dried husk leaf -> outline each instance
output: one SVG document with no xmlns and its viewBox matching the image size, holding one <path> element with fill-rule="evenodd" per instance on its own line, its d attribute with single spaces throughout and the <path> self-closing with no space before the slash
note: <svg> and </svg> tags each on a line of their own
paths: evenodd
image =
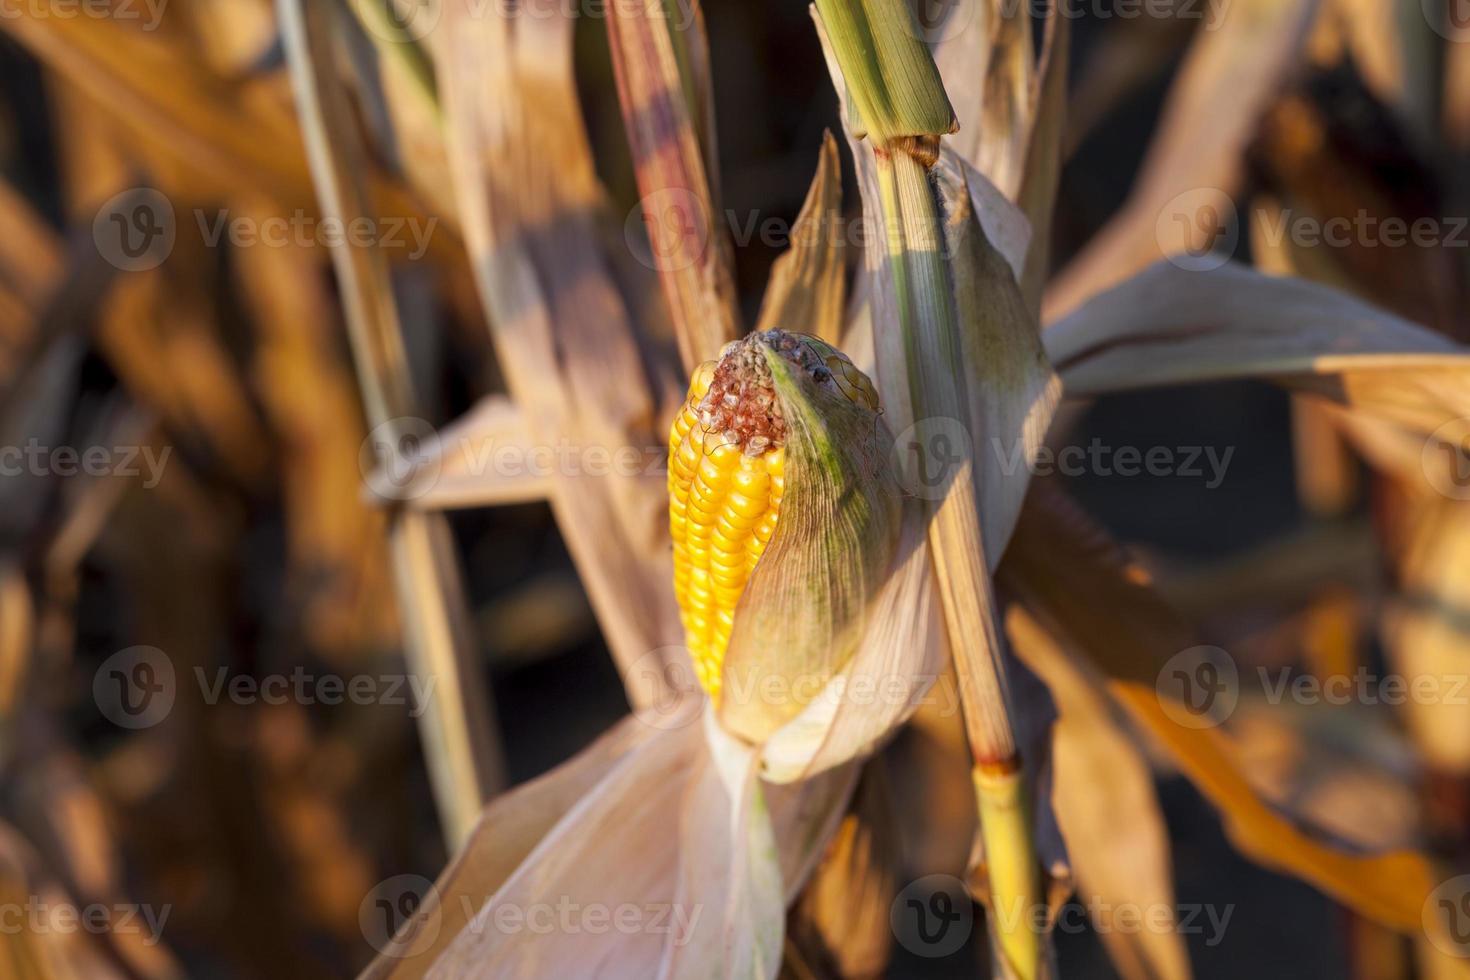
<svg viewBox="0 0 1470 980">
<path fill-rule="evenodd" d="M 888 438 L 877 413 L 819 385 L 768 344 L 760 344 L 786 425 L 786 490 L 776 528 L 740 599 L 724 663 L 720 717 L 728 730 L 758 744 L 801 710 L 804 690 L 812 696 L 853 656 L 869 627 L 872 600 L 887 579 L 898 532 L 899 495 L 889 469 Z M 762 694 L 762 686 L 769 683 L 790 694 L 773 698 Z"/>
<path fill-rule="evenodd" d="M 391 944 L 363 973 L 360 980 L 416 980 L 423 977 L 489 897 L 494 895 L 549 831 L 605 776 L 616 769 L 633 751 L 654 737 L 661 729 L 629 715 L 570 761 L 496 799 L 485 810 L 468 839 Z"/>
<path fill-rule="evenodd" d="M 980 469 L 977 485 L 987 558 L 993 568 L 1006 548 L 1020 510 L 1035 459 L 1044 440 L 1061 393 L 1061 384 L 1044 353 L 1037 329 L 1012 271 L 991 243 L 971 204 L 984 193 L 974 190 L 986 180 L 946 150 L 935 169 L 935 178 L 945 214 L 946 249 L 951 258 L 963 361 L 968 379 L 969 416 L 966 422 Z"/>
<path fill-rule="evenodd" d="M 365 980 L 409 980 L 420 977 L 485 978 L 591 975 L 602 964 L 616 964 L 620 975 L 659 977 L 775 976 L 784 928 L 784 911 L 807 879 L 838 825 L 856 781 L 856 767 L 841 768 L 796 787 L 765 786 L 757 779 L 754 749 L 721 730 L 711 713 L 677 712 L 631 715 L 572 761 L 492 804 L 466 846 L 389 949 L 364 973 Z M 538 908 L 615 911 L 630 904 L 644 911 L 641 929 L 567 929 L 552 944 L 523 917 L 504 927 L 501 916 Z"/>
<path fill-rule="evenodd" d="M 872 606 L 869 628 L 855 654 L 800 713 L 769 736 L 761 749 L 762 778 L 778 783 L 798 782 L 853 759 L 865 756 L 918 709 L 948 660 L 919 507 L 906 505 L 895 563 Z"/>
<path fill-rule="evenodd" d="M 584 976 L 594 963 L 616 963 L 630 975 L 656 977 L 666 943 L 687 939 L 688 918 L 675 926 L 677 933 L 661 934 L 648 930 L 567 931 L 553 942 L 527 928 L 513 930 L 496 927 L 498 909 L 527 910 L 562 900 L 580 909 L 602 906 L 612 910 L 623 904 L 670 907 L 675 902 L 681 847 L 671 846 L 667 829 L 678 825 L 706 741 L 700 725 L 687 725 L 657 732 L 603 773 L 490 896 L 471 896 L 477 910 L 424 975 L 433 978 Z"/>
<path fill-rule="evenodd" d="M 712 711 L 702 714 L 707 751 L 690 780 L 680 837 L 681 852 L 676 907 L 702 909 L 683 942 L 666 945 L 659 978 L 707 977 L 716 964 L 720 975 L 732 977 L 775 977 L 781 957 L 785 905 L 780 865 L 770 816 L 758 774 L 756 750 L 722 730 Z"/>
</svg>

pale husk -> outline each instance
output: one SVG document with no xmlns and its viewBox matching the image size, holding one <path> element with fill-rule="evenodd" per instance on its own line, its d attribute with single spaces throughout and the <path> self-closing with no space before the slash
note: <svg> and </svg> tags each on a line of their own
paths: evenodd
<svg viewBox="0 0 1470 980">
<path fill-rule="evenodd" d="M 757 744 L 803 708 L 799 685 L 814 694 L 852 656 L 869 628 L 871 604 L 889 570 L 898 532 L 898 490 L 888 470 L 888 440 L 877 413 L 819 385 L 771 348 L 761 343 L 786 425 L 786 491 L 776 528 L 736 607 L 734 625 L 724 661 L 720 718 L 727 729 Z M 777 683 L 791 694 L 771 698 L 761 692 L 767 682 Z"/>
</svg>

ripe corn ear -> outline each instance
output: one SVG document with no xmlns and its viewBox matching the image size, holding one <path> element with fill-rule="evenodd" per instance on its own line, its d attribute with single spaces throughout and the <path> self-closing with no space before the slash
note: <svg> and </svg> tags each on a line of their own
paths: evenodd
<svg viewBox="0 0 1470 980">
<path fill-rule="evenodd" d="M 672 425 L 669 447 L 670 526 L 674 548 L 675 590 L 697 679 L 718 705 L 721 693 L 721 672 L 738 605 L 750 577 L 774 535 L 781 513 L 787 474 L 786 425 L 762 347 L 772 349 L 806 373 L 813 382 L 877 413 L 878 397 L 870 381 L 838 350 L 813 337 L 772 329 L 726 345 L 719 361 L 704 362 L 694 373 L 684 405 Z"/>
</svg>

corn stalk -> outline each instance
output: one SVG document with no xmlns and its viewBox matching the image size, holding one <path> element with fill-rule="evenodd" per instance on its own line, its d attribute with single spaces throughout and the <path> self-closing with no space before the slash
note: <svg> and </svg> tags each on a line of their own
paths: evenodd
<svg viewBox="0 0 1470 980">
<path fill-rule="evenodd" d="M 400 508 L 389 514 L 389 538 L 410 669 L 435 681 L 435 693 L 420 718 L 420 729 L 443 831 L 451 851 L 467 838 L 485 802 L 504 784 L 504 764 L 490 733 L 494 730 L 488 699 L 474 662 L 467 604 L 444 516 Z M 278 11 L 311 168 L 323 216 L 346 223 L 369 212 L 364 190 L 352 162 L 367 160 L 344 86 L 336 74 L 331 41 L 338 12 L 331 4 L 280 0 Z M 386 260 L 380 251 L 347 242 L 332 251 L 369 426 L 392 435 L 388 452 L 400 452 L 399 424 L 418 415 Z"/>
<path fill-rule="evenodd" d="M 955 119 L 935 66 L 907 7 L 899 0 L 817 0 L 817 10 L 846 83 L 850 119 L 855 135 L 866 135 L 875 153 L 886 255 L 893 286 L 912 420 L 970 418 L 960 328 L 955 302 L 955 272 L 946 253 L 940 207 L 928 172 L 938 160 L 940 137 L 954 130 Z M 1000 959 L 1008 972 L 1029 980 L 1042 972 L 1041 938 L 1016 911 L 1034 908 L 1041 892 L 1028 789 L 1013 729 L 979 509 L 973 454 L 967 454 L 948 473 L 943 492 L 930 497 L 928 534 L 951 648 L 955 658 L 972 762 L 972 775 L 988 866 L 991 906 L 1003 914 L 990 916 Z"/>
</svg>

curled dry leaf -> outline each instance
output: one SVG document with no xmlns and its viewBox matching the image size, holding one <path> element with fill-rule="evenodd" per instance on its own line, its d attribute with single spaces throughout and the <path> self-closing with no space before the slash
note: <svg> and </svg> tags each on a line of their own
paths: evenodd
<svg viewBox="0 0 1470 980">
<path fill-rule="evenodd" d="M 1267 277 L 1232 263 L 1201 273 L 1161 262 L 1127 282 L 1097 297 L 1044 333 L 1044 341 L 1070 395 L 1080 397 L 1153 386 L 1248 378 L 1270 380 L 1338 402 L 1354 410 L 1427 435 L 1449 420 L 1470 416 L 1470 351 L 1442 337 L 1331 288 L 1299 280 Z"/>
</svg>

